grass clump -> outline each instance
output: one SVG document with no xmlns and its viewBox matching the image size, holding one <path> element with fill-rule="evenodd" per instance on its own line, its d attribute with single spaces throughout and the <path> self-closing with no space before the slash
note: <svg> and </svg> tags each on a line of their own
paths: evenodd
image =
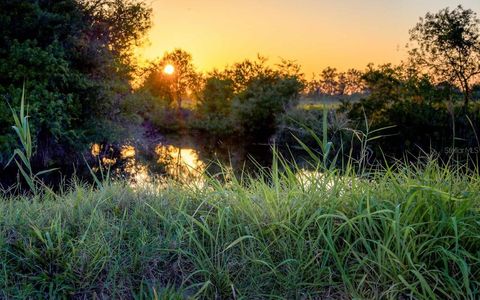
<svg viewBox="0 0 480 300">
<path fill-rule="evenodd" d="M 205 186 L 195 188 L 172 184 L 161 190 L 150 187 L 129 187 L 126 183 L 112 182 L 100 189 L 74 183 L 61 194 L 41 193 L 31 197 L 3 196 L 0 206 L 0 298 L 95 298 L 166 299 L 200 298 L 211 299 L 289 298 L 376 298 L 455 299 L 480 297 L 480 178 L 478 172 L 466 172 L 459 167 L 441 167 L 433 159 L 424 164 L 397 166 L 395 171 L 388 169 L 372 173 L 368 180 L 355 176 L 340 176 L 334 171 L 298 174 L 275 171 L 261 178 L 249 178 L 224 184 L 210 179 Z"/>
</svg>

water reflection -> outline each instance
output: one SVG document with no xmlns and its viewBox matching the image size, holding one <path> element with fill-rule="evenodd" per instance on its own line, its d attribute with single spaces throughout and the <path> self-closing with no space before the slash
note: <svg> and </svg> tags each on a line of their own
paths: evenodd
<svg viewBox="0 0 480 300">
<path fill-rule="evenodd" d="M 131 145 L 123 145 L 120 151 L 121 158 L 124 159 L 130 158 L 135 156 L 136 152 L 135 147 Z"/>
<path fill-rule="evenodd" d="M 158 164 L 165 165 L 165 172 L 172 177 L 182 181 L 186 181 L 199 178 L 204 172 L 206 168 L 206 164 L 200 159 L 197 151 L 191 148 L 181 148 L 170 145 L 163 145 L 161 144 L 156 146 L 155 151 L 158 157 L 157 162 Z"/>
<path fill-rule="evenodd" d="M 170 145 L 160 143 L 154 147 L 154 159 L 151 159 L 150 155 L 142 155 L 141 151 L 138 151 L 134 145 L 128 144 L 120 146 L 117 154 L 114 146 L 104 146 L 97 144 L 93 144 L 91 148 L 91 154 L 103 168 L 108 168 L 113 176 L 117 179 L 125 179 L 129 181 L 132 186 L 145 185 L 152 183 L 157 177 L 166 176 L 185 183 L 190 183 L 199 182 L 207 167 L 207 163 L 200 159 L 198 151 L 192 148 L 182 148 Z M 100 166 L 96 166 L 93 171 L 99 171 Z"/>
<path fill-rule="evenodd" d="M 105 152 L 105 147 L 97 143 L 96 143 L 94 144 L 93 144 L 90 151 L 92 156 L 100 160 L 102 164 L 102 166 L 110 166 L 114 165 L 117 161 L 117 158 L 112 155 L 105 155 L 107 154 L 102 152 Z M 110 148 L 109 147 L 107 152 L 111 152 L 114 150 Z M 93 170 L 96 171 L 98 168 L 98 166 L 95 166 Z"/>
<path fill-rule="evenodd" d="M 94 156 L 95 157 L 100 155 L 101 148 L 100 144 L 96 143 L 94 143 L 91 148 L 91 152 L 92 156 Z"/>
<path fill-rule="evenodd" d="M 202 185 L 205 173 L 216 174 L 220 172 L 219 163 L 232 169 L 237 172 L 241 172 L 249 166 L 253 167 L 252 160 L 263 166 L 269 166 L 271 161 L 271 154 L 269 146 L 265 145 L 247 148 L 236 141 L 232 142 L 220 141 L 213 141 L 196 136 L 162 136 L 161 140 L 150 143 L 143 141 L 131 141 L 118 145 L 107 145 L 93 144 L 90 150 L 97 172 L 100 166 L 109 169 L 113 179 L 119 179 L 128 180 L 134 186 L 156 183 L 165 178 L 172 178 L 183 183 Z"/>
<path fill-rule="evenodd" d="M 116 171 L 117 176 L 128 180 L 134 186 L 141 186 L 150 184 L 152 182 L 152 178 L 150 174 L 149 169 L 146 164 L 139 163 L 135 157 L 136 152 L 134 146 L 125 146 L 121 151 L 121 158 L 125 160 L 124 166 Z"/>
<path fill-rule="evenodd" d="M 92 170 L 96 173 L 97 178 L 104 179 L 108 176 L 113 180 L 127 180 L 133 187 L 144 185 L 155 185 L 155 188 L 160 188 L 167 182 L 163 179 L 174 179 L 187 184 L 202 185 L 204 178 L 203 174 L 207 173 L 223 181 L 230 181 L 230 175 L 243 175 L 244 171 L 254 174 L 258 173 L 258 167 L 271 167 L 272 155 L 269 145 L 250 144 L 235 137 L 221 140 L 210 138 L 204 135 L 163 135 L 159 133 L 149 134 L 148 133 L 121 143 L 108 144 L 93 143 L 85 156 L 86 162 L 82 159 L 71 161 L 67 161 L 62 165 L 56 165 L 60 170 L 42 178 L 49 184 L 55 187 L 64 179 L 76 178 L 93 183 Z M 13 184 L 16 179 L 14 175 L 10 175 Z M 222 173 L 226 169 L 228 174 Z M 15 170 L 9 174 L 16 174 Z"/>
</svg>

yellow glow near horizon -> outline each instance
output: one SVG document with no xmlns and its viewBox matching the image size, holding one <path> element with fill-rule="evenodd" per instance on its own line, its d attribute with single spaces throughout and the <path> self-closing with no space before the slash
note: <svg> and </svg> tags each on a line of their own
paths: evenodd
<svg viewBox="0 0 480 300">
<path fill-rule="evenodd" d="M 364 70 L 368 63 L 398 63 L 406 58 L 405 46 L 409 41 L 408 31 L 428 12 L 435 12 L 448 6 L 452 8 L 460 4 L 480 14 L 480 0 L 411 0 L 393 1 L 371 0 L 347 0 L 337 1 L 315 0 L 245 0 L 241 1 L 229 0 L 180 0 L 176 1 L 160 0 L 152 0 L 151 4 L 153 9 L 153 27 L 148 35 L 149 42 L 137 51 L 140 64 L 162 56 L 165 52 L 180 48 L 192 54 L 193 60 L 199 71 L 208 72 L 215 68 L 222 69 L 226 66 L 247 59 L 254 59 L 259 54 L 269 57 L 269 64 L 279 63 L 279 58 L 294 60 L 301 65 L 304 73 L 308 76 L 330 66 L 343 71 L 352 68 Z"/>
<path fill-rule="evenodd" d="M 173 65 L 169 64 L 167 65 L 166 65 L 164 69 L 164 73 L 169 74 L 167 75 L 172 75 L 175 71 L 175 69 Z"/>
</svg>

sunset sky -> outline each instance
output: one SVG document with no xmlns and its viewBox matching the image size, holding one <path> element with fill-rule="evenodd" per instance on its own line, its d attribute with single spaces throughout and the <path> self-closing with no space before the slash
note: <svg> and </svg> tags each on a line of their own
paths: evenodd
<svg viewBox="0 0 480 300">
<path fill-rule="evenodd" d="M 156 0 L 151 2 L 154 14 L 153 19 L 154 24 L 149 36 L 149 43 L 139 50 L 140 58 L 146 60 L 161 56 L 166 51 L 181 48 L 191 53 L 195 64 L 201 72 L 217 68 L 248 58 L 254 58 L 258 53 L 270 58 L 270 62 L 278 62 L 279 57 L 295 60 L 303 66 L 303 70 L 306 74 L 317 73 L 325 67 L 330 66 L 343 70 L 353 67 L 363 69 L 369 62 L 378 63 L 392 62 L 396 63 L 405 57 L 405 46 L 408 41 L 408 30 L 415 25 L 419 18 L 429 11 L 434 12 L 448 6 L 452 8 L 460 4 L 480 14 L 480 0 L 454 1 L 450 0 L 276 0 Z"/>
</svg>

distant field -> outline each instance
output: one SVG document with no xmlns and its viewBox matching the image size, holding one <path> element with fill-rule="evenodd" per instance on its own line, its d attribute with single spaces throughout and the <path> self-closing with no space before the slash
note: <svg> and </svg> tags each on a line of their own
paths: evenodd
<svg viewBox="0 0 480 300">
<path fill-rule="evenodd" d="M 297 108 L 308 110 L 321 110 L 326 105 L 330 109 L 335 109 L 339 107 L 342 99 L 348 102 L 356 102 L 366 95 L 360 94 L 355 94 L 353 95 L 334 96 L 330 95 L 323 95 L 311 97 L 302 97 L 297 105 Z"/>
</svg>

